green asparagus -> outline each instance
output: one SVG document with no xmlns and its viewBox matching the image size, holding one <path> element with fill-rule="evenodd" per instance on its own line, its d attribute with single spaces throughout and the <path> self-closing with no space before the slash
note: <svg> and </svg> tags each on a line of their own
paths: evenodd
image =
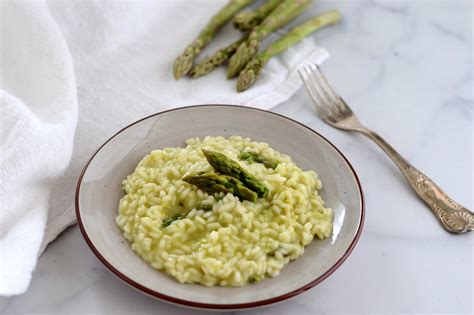
<svg viewBox="0 0 474 315">
<path fill-rule="evenodd" d="M 217 193 L 219 192 L 230 193 L 236 196 L 242 200 L 248 200 L 254 202 L 257 198 L 257 193 L 244 186 L 244 184 L 236 178 L 231 176 L 212 173 L 201 172 L 194 175 L 186 176 L 183 179 L 183 181 L 196 186 L 205 191 L 209 193 Z"/>
<path fill-rule="evenodd" d="M 239 155 L 239 159 L 246 161 L 251 164 L 254 163 L 261 163 L 267 168 L 275 169 L 278 164 L 271 161 L 262 156 L 257 153 L 251 152 L 249 152 L 245 151 L 247 152 L 243 152 Z"/>
<path fill-rule="evenodd" d="M 166 227 L 172 224 L 173 222 L 181 219 L 185 217 L 182 215 L 173 215 L 173 216 L 166 218 L 162 221 L 163 228 L 164 227 Z"/>
<path fill-rule="evenodd" d="M 216 202 L 222 199 L 224 197 L 219 196 L 219 197 L 214 196 L 214 200 L 212 201 L 208 200 L 204 200 L 199 202 L 192 208 L 184 212 L 175 214 L 164 219 L 163 219 L 162 223 L 163 227 L 166 227 L 170 225 L 175 221 L 180 220 L 186 218 L 190 211 L 194 210 L 192 209 L 207 211 L 211 211 L 212 209 L 213 202 Z"/>
<path fill-rule="evenodd" d="M 215 69 L 215 68 L 229 60 L 239 46 L 246 38 L 246 35 L 228 46 L 217 51 L 214 55 L 205 57 L 201 62 L 192 69 L 190 73 L 193 78 L 196 78 L 207 74 Z"/>
<path fill-rule="evenodd" d="M 260 42 L 274 31 L 292 20 L 302 13 L 312 0 L 284 0 L 256 27 L 252 31 L 249 35 L 248 39 L 240 45 L 232 56 L 229 62 L 228 74 L 228 78 L 236 77 L 250 59 L 258 53 Z"/>
<path fill-rule="evenodd" d="M 300 41 L 306 36 L 324 27 L 338 22 L 341 18 L 341 14 L 337 10 L 332 10 L 310 19 L 300 25 L 295 27 L 286 34 L 270 45 L 262 52 L 248 62 L 244 69 L 239 74 L 237 85 L 237 90 L 240 92 L 245 90 L 255 82 L 263 68 L 269 60 Z"/>
<path fill-rule="evenodd" d="M 239 163 L 229 158 L 225 155 L 221 153 L 212 151 L 205 150 L 201 150 L 211 166 L 219 173 L 234 177 L 243 183 L 244 185 L 258 194 L 258 197 L 266 197 L 268 193 L 268 188 L 266 187 L 255 178 L 239 165 Z"/>
<path fill-rule="evenodd" d="M 186 48 L 182 55 L 175 60 L 173 67 L 173 73 L 176 80 L 179 79 L 190 71 L 194 60 L 200 52 L 212 39 L 221 28 L 239 11 L 251 3 L 254 0 L 231 0 L 228 4 L 221 9 L 217 14 L 213 16 L 206 26 L 202 30 L 196 39 L 188 46 Z"/>
<path fill-rule="evenodd" d="M 250 11 L 246 11 L 237 13 L 234 18 L 234 26 L 239 29 L 243 31 L 249 31 L 262 22 L 275 8 L 282 0 L 268 0 L 262 5 L 254 10 Z"/>
<path fill-rule="evenodd" d="M 211 201 L 207 200 L 204 200 L 197 203 L 195 207 L 198 210 L 208 211 L 212 210 L 213 204 L 216 200 L 216 198 L 213 198 L 215 199 Z"/>
</svg>

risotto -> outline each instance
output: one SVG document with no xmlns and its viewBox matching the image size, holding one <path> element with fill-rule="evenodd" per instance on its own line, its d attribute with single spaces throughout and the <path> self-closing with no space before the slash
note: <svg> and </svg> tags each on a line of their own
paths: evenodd
<svg viewBox="0 0 474 315">
<path fill-rule="evenodd" d="M 273 149 L 266 143 L 253 142 L 248 138 L 233 136 L 228 138 L 218 137 L 194 138 L 186 140 L 186 148 L 168 148 L 153 151 L 141 160 L 134 172 L 123 181 L 124 196 L 119 203 L 119 213 L 115 221 L 125 237 L 130 243 L 133 251 L 154 268 L 167 273 L 182 283 L 197 283 L 207 286 L 239 286 L 260 281 L 267 277 L 275 277 L 286 264 L 304 253 L 304 248 L 315 238 L 323 239 L 331 235 L 333 214 L 332 210 L 324 206 L 324 202 L 318 192 L 322 186 L 314 171 L 303 171 L 287 156 Z M 267 191 L 258 195 L 252 192 L 246 181 L 219 174 L 203 153 L 206 149 L 225 155 L 260 183 Z M 209 174 L 238 184 L 216 186 L 218 190 L 191 184 L 188 179 L 196 174 Z M 255 199 L 238 194 L 237 186 L 255 195 Z"/>
</svg>

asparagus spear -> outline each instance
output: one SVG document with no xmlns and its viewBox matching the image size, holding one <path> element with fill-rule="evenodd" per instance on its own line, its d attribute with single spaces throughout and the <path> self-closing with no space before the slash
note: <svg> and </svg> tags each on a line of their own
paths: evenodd
<svg viewBox="0 0 474 315">
<path fill-rule="evenodd" d="M 208 173 L 202 172 L 194 175 L 186 176 L 182 180 L 198 187 L 203 190 L 209 193 L 215 193 L 219 192 L 230 193 L 238 197 L 242 200 L 248 200 L 254 202 L 257 198 L 257 193 L 244 186 L 242 182 L 235 178 L 231 176 L 218 174 L 214 173 Z"/>
<path fill-rule="evenodd" d="M 240 72 L 249 60 L 257 54 L 261 40 L 280 27 L 288 23 L 302 13 L 312 0 L 284 0 L 264 19 L 262 23 L 255 28 L 249 35 L 248 39 L 240 45 L 229 61 L 228 78 L 233 78 Z"/>
<path fill-rule="evenodd" d="M 189 45 L 186 48 L 182 55 L 176 58 L 173 67 L 174 78 L 177 80 L 189 72 L 196 57 L 200 52 L 213 38 L 221 27 L 225 25 L 235 14 L 243 8 L 250 4 L 254 0 L 231 0 L 228 4 L 221 9 L 218 13 L 214 15 L 205 27 L 201 31 L 197 38 Z"/>
<path fill-rule="evenodd" d="M 332 10 L 310 19 L 300 25 L 295 27 L 286 34 L 270 45 L 262 52 L 248 62 L 244 69 L 240 72 L 237 83 L 237 90 L 240 92 L 245 90 L 255 82 L 263 68 L 270 59 L 282 52 L 303 39 L 306 36 L 322 28 L 335 23 L 341 19 L 341 14 L 336 10 Z"/>
<path fill-rule="evenodd" d="M 196 204 L 196 206 L 191 209 L 188 210 L 183 213 L 173 215 L 164 219 L 163 219 L 162 223 L 163 227 L 166 227 L 170 225 L 175 221 L 180 220 L 186 217 L 191 210 L 195 208 L 199 210 L 208 211 L 212 210 L 212 204 L 211 202 L 210 204 L 208 200 L 204 200 Z M 214 201 L 217 201 L 221 199 L 219 199 L 214 196 Z"/>
<path fill-rule="evenodd" d="M 173 215 L 173 216 L 166 218 L 162 221 L 163 228 L 164 227 L 166 227 L 170 225 L 175 221 L 180 220 L 186 216 L 180 215 Z"/>
<path fill-rule="evenodd" d="M 246 35 L 228 46 L 217 51 L 214 55 L 205 57 L 202 61 L 191 70 L 191 77 L 196 78 L 204 75 L 214 70 L 215 68 L 224 63 L 229 59 L 239 46 L 246 38 Z"/>
<path fill-rule="evenodd" d="M 266 197 L 268 193 L 268 188 L 266 187 L 255 178 L 239 165 L 239 163 L 229 158 L 223 154 L 218 152 L 210 151 L 202 149 L 204 155 L 212 167 L 219 173 L 234 177 L 235 178 L 242 182 L 245 186 L 254 191 L 258 194 L 258 197 Z"/>
<path fill-rule="evenodd" d="M 244 160 L 250 163 L 262 163 L 266 168 L 270 168 L 274 169 L 279 164 L 270 161 L 257 153 L 251 152 L 243 152 L 239 155 L 239 159 Z"/>
<path fill-rule="evenodd" d="M 282 1 L 280 0 L 267 0 L 264 4 L 252 11 L 248 11 L 242 12 L 237 13 L 234 18 L 234 26 L 239 29 L 243 31 L 249 31 L 262 22 L 270 12 L 274 10 L 277 5 Z"/>
</svg>

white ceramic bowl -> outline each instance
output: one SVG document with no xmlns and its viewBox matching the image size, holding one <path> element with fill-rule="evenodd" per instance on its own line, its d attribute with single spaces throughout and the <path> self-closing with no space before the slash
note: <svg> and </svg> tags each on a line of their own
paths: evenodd
<svg viewBox="0 0 474 315">
<path fill-rule="evenodd" d="M 311 288 L 329 276 L 347 257 L 354 247 L 360 235 L 363 223 L 364 209 L 362 190 L 355 171 L 338 149 L 326 139 L 306 126 L 278 114 L 245 107 L 226 105 L 201 105 L 175 109 L 150 116 L 136 122 L 120 131 L 100 147 L 85 166 L 77 184 L 76 195 L 76 210 L 77 220 L 84 238 L 95 255 L 117 276 L 143 293 L 177 304 L 196 308 L 229 310 L 249 308 L 272 304 L 290 298 Z M 322 197 L 335 212 L 333 236 L 322 241 L 315 239 L 305 250 L 305 254 L 286 266 L 278 277 L 266 279 L 258 283 L 239 288 L 219 287 L 208 288 L 200 285 L 181 284 L 169 276 L 151 268 L 134 253 L 122 236 L 114 221 L 118 211 L 118 202 L 122 195 L 121 181 L 133 171 L 139 161 L 152 150 L 167 147 L 185 146 L 184 140 L 191 137 L 204 137 L 209 135 L 216 136 L 238 135 L 269 143 L 271 147 L 290 156 L 303 169 L 316 171 L 323 184 Z"/>
</svg>

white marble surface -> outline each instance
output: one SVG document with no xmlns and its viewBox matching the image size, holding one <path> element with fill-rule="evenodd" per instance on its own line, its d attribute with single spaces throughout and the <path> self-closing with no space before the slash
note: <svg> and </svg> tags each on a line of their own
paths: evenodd
<svg viewBox="0 0 474 315">
<path fill-rule="evenodd" d="M 472 209 L 473 132 L 473 4 L 471 0 L 351 1 L 321 1 L 314 6 L 313 13 L 334 7 L 342 11 L 346 20 L 340 27 L 318 33 L 312 37 L 331 52 L 332 57 L 323 67 L 330 79 L 363 121 L 383 135 L 405 156 L 434 180 L 454 199 Z M 473 235 L 451 235 L 442 230 L 426 206 L 417 199 L 393 164 L 376 146 L 360 136 L 335 130 L 321 122 L 315 115 L 311 102 L 302 89 L 291 100 L 277 107 L 275 111 L 295 119 L 317 130 L 336 144 L 353 164 L 361 179 L 366 197 L 366 219 L 363 234 L 352 255 L 333 275 L 313 289 L 293 299 L 271 307 L 244 312 L 250 314 L 387 313 L 456 313 L 473 314 Z M 106 270 L 85 245 L 77 227 L 72 227 L 50 246 L 40 259 L 29 290 L 24 295 L 0 300 L 0 313 L 96 314 L 202 314 L 196 311 L 184 309 L 149 298 L 128 287 Z"/>
</svg>

